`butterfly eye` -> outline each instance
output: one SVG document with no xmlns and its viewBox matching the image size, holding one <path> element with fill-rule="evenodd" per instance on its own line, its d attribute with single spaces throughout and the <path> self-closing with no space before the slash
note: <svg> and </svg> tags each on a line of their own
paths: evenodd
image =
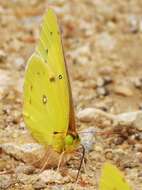
<svg viewBox="0 0 142 190">
<path fill-rule="evenodd" d="M 42 100 L 43 104 L 46 104 L 47 102 L 47 97 L 44 95 L 43 94 Z"/>
<path fill-rule="evenodd" d="M 67 135 L 65 138 L 65 144 L 68 145 L 68 146 L 73 144 L 73 140 L 74 140 L 72 136 L 73 135 Z"/>
<path fill-rule="evenodd" d="M 54 34 L 52 33 L 54 32 L 50 32 L 50 35 Z"/>
<path fill-rule="evenodd" d="M 62 80 L 62 75 L 61 74 L 58 76 L 60 80 L 61 78 Z"/>
</svg>

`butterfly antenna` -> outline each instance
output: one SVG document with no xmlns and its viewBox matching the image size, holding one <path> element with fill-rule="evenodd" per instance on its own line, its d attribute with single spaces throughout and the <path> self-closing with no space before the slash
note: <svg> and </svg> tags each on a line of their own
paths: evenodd
<svg viewBox="0 0 142 190">
<path fill-rule="evenodd" d="M 76 178 L 76 182 L 77 182 L 80 172 L 82 164 L 84 159 L 85 153 L 85 148 L 81 143 L 82 151 L 82 155 L 80 163 L 78 170 L 78 172 Z"/>
</svg>

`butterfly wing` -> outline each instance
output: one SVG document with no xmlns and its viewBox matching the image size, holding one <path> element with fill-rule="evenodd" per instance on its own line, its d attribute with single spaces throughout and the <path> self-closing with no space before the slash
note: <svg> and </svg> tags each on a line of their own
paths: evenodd
<svg viewBox="0 0 142 190">
<path fill-rule="evenodd" d="M 58 71 L 58 73 L 66 73 L 65 80 L 67 80 L 68 84 L 69 96 L 69 127 L 68 129 L 70 133 L 77 134 L 75 124 L 74 108 L 73 107 L 72 96 L 70 84 L 67 70 L 66 65 L 64 54 L 62 46 L 62 43 L 60 35 L 60 31 L 56 16 L 52 9 L 49 9 L 43 20 L 43 23 L 42 27 L 40 40 L 39 44 L 37 48 L 37 52 L 45 59 L 43 60 L 47 60 L 50 62 L 50 66 L 53 71 Z M 53 56 L 54 54 L 54 58 Z M 56 65 L 55 63 L 56 61 Z"/>
<path fill-rule="evenodd" d="M 102 173 L 101 179 L 100 181 L 99 190 L 132 190 L 126 181 L 122 173 L 122 172 L 119 171 L 118 168 L 117 168 L 111 164 L 107 163 L 106 163 L 103 168 Z"/>
<path fill-rule="evenodd" d="M 24 91 L 24 106 L 23 110 L 24 114 L 24 119 L 26 124 L 31 131 L 34 137 L 41 143 L 47 146 L 52 145 L 57 151 L 61 151 L 64 147 L 64 139 L 68 129 L 69 123 L 70 98 L 69 91 L 69 84 L 64 59 L 61 40 L 59 29 L 56 16 L 54 12 L 50 8 L 43 18 L 43 22 L 40 37 L 39 43 L 36 49 L 36 51 L 31 57 L 28 62 L 27 69 L 25 74 Z"/>
</svg>

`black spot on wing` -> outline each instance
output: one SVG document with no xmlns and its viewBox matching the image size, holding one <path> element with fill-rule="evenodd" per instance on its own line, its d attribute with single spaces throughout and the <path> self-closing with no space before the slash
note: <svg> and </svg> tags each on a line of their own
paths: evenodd
<svg viewBox="0 0 142 190">
<path fill-rule="evenodd" d="M 48 48 L 45 50 L 48 55 Z"/>
<path fill-rule="evenodd" d="M 52 133 L 55 135 L 59 134 L 63 134 L 63 132 L 55 131 Z"/>
<path fill-rule="evenodd" d="M 57 77 L 60 79 L 64 78 L 63 77 L 61 74 Z"/>
<path fill-rule="evenodd" d="M 54 131 L 53 134 L 55 135 L 59 133 L 60 132 Z"/>
<path fill-rule="evenodd" d="M 29 104 L 31 104 L 31 98 L 30 96 Z"/>
<path fill-rule="evenodd" d="M 40 72 L 37 72 L 37 75 L 40 75 Z"/>
<path fill-rule="evenodd" d="M 54 82 L 55 81 L 55 77 L 50 77 L 49 80 L 50 82 Z"/>
<path fill-rule="evenodd" d="M 33 88 L 33 85 L 30 85 L 30 89 L 32 92 Z"/>
</svg>

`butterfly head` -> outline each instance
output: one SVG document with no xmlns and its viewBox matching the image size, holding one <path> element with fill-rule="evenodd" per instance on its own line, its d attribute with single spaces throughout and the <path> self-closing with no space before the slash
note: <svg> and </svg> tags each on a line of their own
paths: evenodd
<svg viewBox="0 0 142 190">
<path fill-rule="evenodd" d="M 77 134 L 73 135 L 75 134 L 67 134 L 65 138 L 65 149 L 68 150 L 73 150 L 74 149 L 79 145 L 80 141 L 79 135 Z"/>
</svg>

